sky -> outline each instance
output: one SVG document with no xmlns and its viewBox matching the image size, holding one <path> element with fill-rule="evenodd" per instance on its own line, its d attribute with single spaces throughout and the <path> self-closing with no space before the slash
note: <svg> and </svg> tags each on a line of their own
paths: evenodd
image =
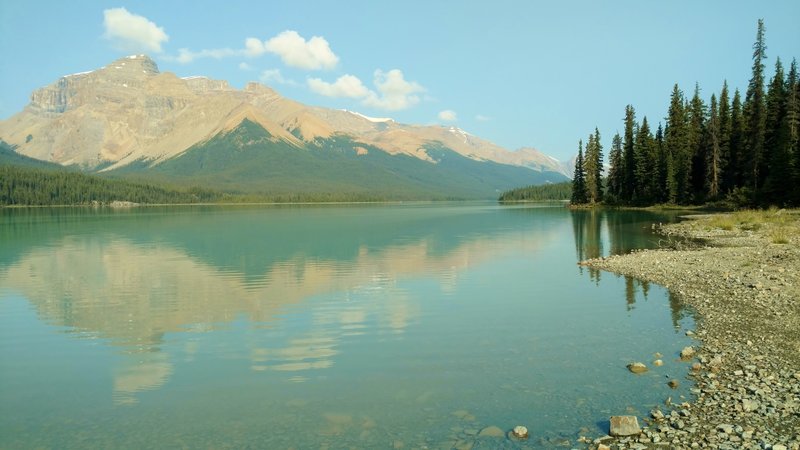
<svg viewBox="0 0 800 450">
<path fill-rule="evenodd" d="M 7 119 L 24 108 L 32 91 L 52 83 L 64 75 L 96 69 L 128 54 L 148 54 L 163 72 L 228 80 L 236 89 L 256 80 L 295 100 L 311 105 L 356 111 L 372 117 L 389 117 L 403 123 L 455 126 L 512 150 L 530 146 L 564 161 L 575 155 L 578 141 L 598 127 L 606 150 L 614 133 L 621 131 L 625 105 L 633 104 L 639 120 L 645 115 L 652 124 L 663 120 L 674 83 L 690 96 L 697 82 L 706 101 L 725 81 L 744 92 L 751 74 L 753 42 L 759 17 L 766 21 L 767 73 L 771 78 L 776 57 L 781 57 L 787 67 L 793 56 L 800 59 L 800 1 L 683 0 L 653 1 L 424 0 L 384 1 L 319 0 L 205 1 L 0 0 L 0 119 Z"/>
</svg>

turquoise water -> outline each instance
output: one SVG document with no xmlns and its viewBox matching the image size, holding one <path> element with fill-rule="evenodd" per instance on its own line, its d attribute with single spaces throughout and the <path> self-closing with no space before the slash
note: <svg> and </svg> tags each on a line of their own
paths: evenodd
<svg viewBox="0 0 800 450">
<path fill-rule="evenodd" d="M 688 380 L 677 391 L 667 387 L 668 376 L 683 380 L 688 367 L 677 358 L 693 319 L 661 287 L 578 267 L 577 260 L 657 245 L 649 225 L 672 218 L 643 212 L 570 211 L 562 207 L 500 206 L 488 204 L 346 206 L 165 207 L 124 210 L 63 208 L 0 210 L 0 448 L 354 448 L 549 447 L 574 445 L 581 434 L 597 435 L 606 431 L 608 415 L 645 414 L 656 404 L 688 395 Z M 473 436 L 482 428 L 493 424 L 507 431 L 520 423 L 532 431 L 526 442 Z M 651 364 L 659 351 L 665 364 L 643 375 L 629 374 L 624 365 L 635 360 Z"/>
</svg>

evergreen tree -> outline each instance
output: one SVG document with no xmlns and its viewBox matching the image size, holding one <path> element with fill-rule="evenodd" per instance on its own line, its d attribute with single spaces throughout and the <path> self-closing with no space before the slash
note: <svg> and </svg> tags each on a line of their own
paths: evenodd
<svg viewBox="0 0 800 450">
<path fill-rule="evenodd" d="M 731 107 L 731 130 L 729 140 L 729 149 L 730 160 L 728 166 L 728 171 L 732 180 L 731 184 L 731 188 L 743 187 L 744 183 L 746 170 L 745 145 L 745 126 L 740 93 L 736 88 Z"/>
<path fill-rule="evenodd" d="M 721 166 L 722 157 L 721 153 L 720 122 L 720 118 L 717 103 L 716 96 L 712 94 L 710 107 L 708 124 L 706 128 L 705 146 L 707 159 L 705 167 L 707 172 L 706 177 L 706 190 L 708 198 L 714 199 L 719 196 L 722 183 Z"/>
<path fill-rule="evenodd" d="M 634 202 L 638 204 L 647 204 L 653 202 L 653 193 L 655 188 L 653 175 L 654 157 L 654 140 L 649 128 L 648 122 L 645 116 L 637 130 L 634 144 L 635 178 L 635 183 L 633 197 Z"/>
<path fill-rule="evenodd" d="M 758 24 L 756 41 L 753 46 L 753 62 L 752 75 L 746 92 L 744 106 L 745 138 L 744 147 L 747 160 L 747 172 L 744 177 L 751 190 L 755 199 L 763 181 L 762 174 L 764 162 L 764 152 L 766 117 L 766 107 L 764 87 L 764 61 L 766 57 L 766 46 L 764 38 L 765 29 L 764 28 L 763 19 L 759 19 Z"/>
<path fill-rule="evenodd" d="M 609 199 L 613 201 L 619 201 L 621 196 L 623 168 L 622 165 L 622 140 L 618 132 L 613 136 L 609 160 L 610 166 L 608 172 L 607 182 Z"/>
<path fill-rule="evenodd" d="M 603 164 L 604 162 L 602 145 L 600 141 L 600 133 L 598 128 L 596 126 L 593 138 L 594 146 L 593 152 L 594 166 L 594 172 L 593 176 L 596 180 L 596 192 L 592 194 L 594 195 L 593 201 L 602 202 L 604 195 L 602 181 Z"/>
<path fill-rule="evenodd" d="M 791 183 L 791 191 L 789 197 L 791 203 L 796 206 L 800 204 L 800 73 L 798 75 L 797 62 L 793 59 L 786 82 L 787 86 L 786 90 L 787 94 L 786 113 L 784 120 L 788 135 L 790 159 Z"/>
<path fill-rule="evenodd" d="M 728 167 L 731 159 L 730 150 L 731 120 L 729 97 L 727 82 L 725 80 L 721 91 L 718 106 L 718 116 L 719 138 L 720 155 L 719 168 L 722 175 L 720 186 L 721 193 L 728 193 L 734 186 Z"/>
<path fill-rule="evenodd" d="M 684 204 L 688 202 L 689 184 L 689 176 L 691 157 L 688 139 L 688 126 L 682 92 L 675 83 L 671 96 L 667 119 L 667 126 L 664 143 L 667 155 L 668 171 L 667 181 L 669 194 L 670 203 Z"/>
<path fill-rule="evenodd" d="M 767 92 L 764 149 L 765 166 L 762 171 L 764 179 L 762 203 L 785 204 L 788 199 L 785 187 L 786 181 L 791 179 L 792 173 L 791 165 L 790 132 L 785 121 L 787 102 L 787 86 L 784 80 L 784 73 L 780 58 L 776 58 L 775 73 L 771 81 Z"/>
<path fill-rule="evenodd" d="M 600 182 L 599 173 L 597 151 L 597 146 L 594 139 L 594 135 L 590 134 L 585 148 L 584 161 L 583 170 L 584 168 L 587 197 L 589 202 L 594 203 L 598 202 Z"/>
<path fill-rule="evenodd" d="M 579 141 L 579 152 L 576 161 L 573 179 L 571 203 L 576 205 L 588 203 L 584 170 L 583 147 L 582 141 Z"/>
<path fill-rule="evenodd" d="M 635 129 L 636 125 L 635 118 L 635 111 L 632 105 L 627 105 L 625 110 L 624 129 L 623 154 L 623 178 L 621 199 L 624 203 L 628 203 L 632 202 L 635 183 L 635 165 L 634 142 Z"/>
<path fill-rule="evenodd" d="M 706 184 L 706 169 L 707 151 L 704 139 L 705 135 L 706 117 L 706 107 L 700 96 L 700 91 L 699 84 L 696 83 L 694 93 L 688 109 L 689 124 L 688 131 L 689 150 L 691 157 L 690 174 L 689 174 L 691 186 L 690 190 L 693 198 L 698 202 L 703 200 Z"/>
<path fill-rule="evenodd" d="M 655 135 L 656 161 L 654 173 L 654 178 L 656 181 L 656 187 L 654 193 L 654 202 L 662 203 L 667 202 L 669 198 L 668 192 L 667 174 L 668 176 L 668 159 L 666 149 L 664 143 L 664 131 L 660 122 Z"/>
</svg>

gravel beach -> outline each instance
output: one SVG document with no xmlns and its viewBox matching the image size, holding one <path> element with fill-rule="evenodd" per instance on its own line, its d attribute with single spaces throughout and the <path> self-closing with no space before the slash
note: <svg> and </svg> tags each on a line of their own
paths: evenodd
<svg viewBox="0 0 800 450">
<path fill-rule="evenodd" d="M 674 404 L 666 398 L 663 407 L 652 412 L 643 425 L 641 434 L 623 438 L 604 437 L 587 439 L 590 448 L 604 449 L 687 448 L 800 450 L 800 211 L 772 210 L 765 212 L 747 212 L 694 216 L 679 223 L 660 226 L 664 249 L 639 251 L 629 254 L 589 260 L 580 264 L 657 283 L 668 288 L 685 304 L 697 311 L 695 355 L 689 363 L 696 386 L 691 390 L 695 396 L 690 403 Z"/>
</svg>

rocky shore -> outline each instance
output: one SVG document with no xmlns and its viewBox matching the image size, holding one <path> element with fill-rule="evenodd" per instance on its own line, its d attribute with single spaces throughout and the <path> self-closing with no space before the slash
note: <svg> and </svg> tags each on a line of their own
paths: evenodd
<svg viewBox="0 0 800 450">
<path fill-rule="evenodd" d="M 691 390 L 695 397 L 690 403 L 674 404 L 668 399 L 644 421 L 641 434 L 623 438 L 591 437 L 584 441 L 593 449 L 707 448 L 724 449 L 800 450 L 800 211 L 773 210 L 765 212 L 744 212 L 693 217 L 680 223 L 660 227 L 665 248 L 585 261 L 580 264 L 658 283 L 668 288 L 697 313 L 696 345 L 690 373 L 697 385 Z"/>
</svg>

